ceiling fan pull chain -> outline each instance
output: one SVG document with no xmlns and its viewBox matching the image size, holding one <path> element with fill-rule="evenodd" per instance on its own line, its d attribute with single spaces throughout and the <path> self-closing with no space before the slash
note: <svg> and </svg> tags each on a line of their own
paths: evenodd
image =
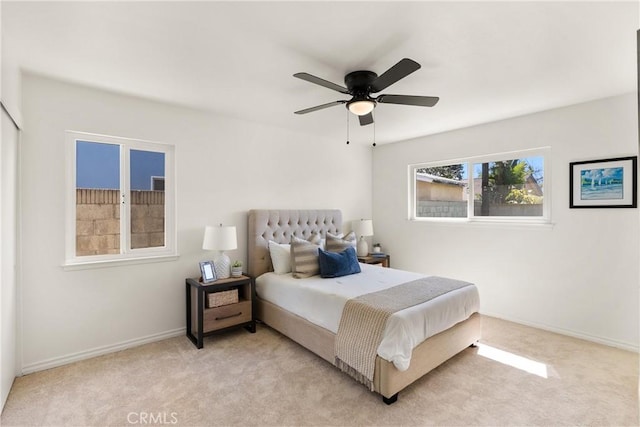
<svg viewBox="0 0 640 427">
<path fill-rule="evenodd" d="M 376 145 L 376 122 L 374 118 L 373 125 L 373 147 L 377 146 Z M 373 112 L 372 111 L 372 116 L 374 116 Z"/>
<path fill-rule="evenodd" d="M 347 119 L 346 121 L 347 127 L 346 131 L 347 137 L 346 144 L 348 145 L 350 144 L 349 137 L 349 112 L 347 109 L 346 115 Z"/>
</svg>

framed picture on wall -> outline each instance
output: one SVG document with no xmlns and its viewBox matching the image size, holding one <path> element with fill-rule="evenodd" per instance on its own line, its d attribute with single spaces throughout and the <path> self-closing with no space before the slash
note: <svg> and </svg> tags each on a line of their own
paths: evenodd
<svg viewBox="0 0 640 427">
<path fill-rule="evenodd" d="M 202 283 L 208 283 L 216 281 L 217 279 L 213 262 L 211 261 L 204 261 L 199 263 L 202 277 Z"/>
<path fill-rule="evenodd" d="M 637 208 L 637 156 L 627 157 L 575 162 L 570 163 L 570 208 Z"/>
</svg>

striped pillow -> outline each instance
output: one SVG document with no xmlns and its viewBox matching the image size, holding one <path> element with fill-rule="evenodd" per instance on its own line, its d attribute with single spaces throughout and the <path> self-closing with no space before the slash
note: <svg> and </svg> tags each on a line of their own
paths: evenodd
<svg viewBox="0 0 640 427">
<path fill-rule="evenodd" d="M 292 236 L 291 239 L 291 265 L 293 278 L 305 278 L 320 274 L 320 271 L 318 261 L 318 252 L 320 245 Z"/>
<path fill-rule="evenodd" d="M 341 238 L 337 236 L 327 233 L 326 244 L 326 251 L 333 252 L 341 252 L 349 247 L 356 248 L 357 244 L 356 234 L 352 231 L 345 236 Z"/>
<path fill-rule="evenodd" d="M 312 235 L 308 237 L 307 241 L 312 243 L 318 245 L 322 246 L 322 240 L 319 234 L 317 233 L 313 233 Z"/>
</svg>

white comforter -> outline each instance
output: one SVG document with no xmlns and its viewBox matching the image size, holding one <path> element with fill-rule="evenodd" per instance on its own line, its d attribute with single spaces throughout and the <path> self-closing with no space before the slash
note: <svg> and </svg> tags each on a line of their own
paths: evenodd
<svg viewBox="0 0 640 427">
<path fill-rule="evenodd" d="M 377 291 L 417 279 L 426 275 L 365 264 L 361 264 L 362 273 L 337 278 L 325 279 L 319 276 L 303 279 L 297 279 L 288 274 L 265 273 L 256 279 L 256 291 L 259 297 L 293 313 L 336 334 L 346 300 L 362 295 Z M 408 369 L 413 348 L 429 337 L 439 333 L 464 320 L 479 310 L 479 296 L 476 286 L 467 286 L 418 305 L 403 310 L 392 315 L 387 322 L 383 339 L 376 353 L 381 357 L 393 363 L 397 369 L 404 371 Z"/>
</svg>

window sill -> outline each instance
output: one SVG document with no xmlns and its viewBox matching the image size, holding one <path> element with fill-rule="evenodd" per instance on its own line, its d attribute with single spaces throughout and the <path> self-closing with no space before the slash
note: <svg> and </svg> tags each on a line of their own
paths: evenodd
<svg viewBox="0 0 640 427">
<path fill-rule="evenodd" d="M 554 228 L 555 223 L 536 220 L 515 220 L 493 219 L 479 219 L 457 218 L 413 218 L 409 221 L 421 223 L 427 223 L 442 226 L 456 226 L 485 228 L 518 229 L 546 229 L 550 230 Z"/>
<path fill-rule="evenodd" d="M 69 261 L 62 265 L 63 271 L 70 271 L 90 269 L 116 267 L 130 265 L 154 263 L 175 261 L 179 259 L 179 254 L 167 255 L 132 258 L 86 261 L 74 261 L 76 262 Z"/>
</svg>

